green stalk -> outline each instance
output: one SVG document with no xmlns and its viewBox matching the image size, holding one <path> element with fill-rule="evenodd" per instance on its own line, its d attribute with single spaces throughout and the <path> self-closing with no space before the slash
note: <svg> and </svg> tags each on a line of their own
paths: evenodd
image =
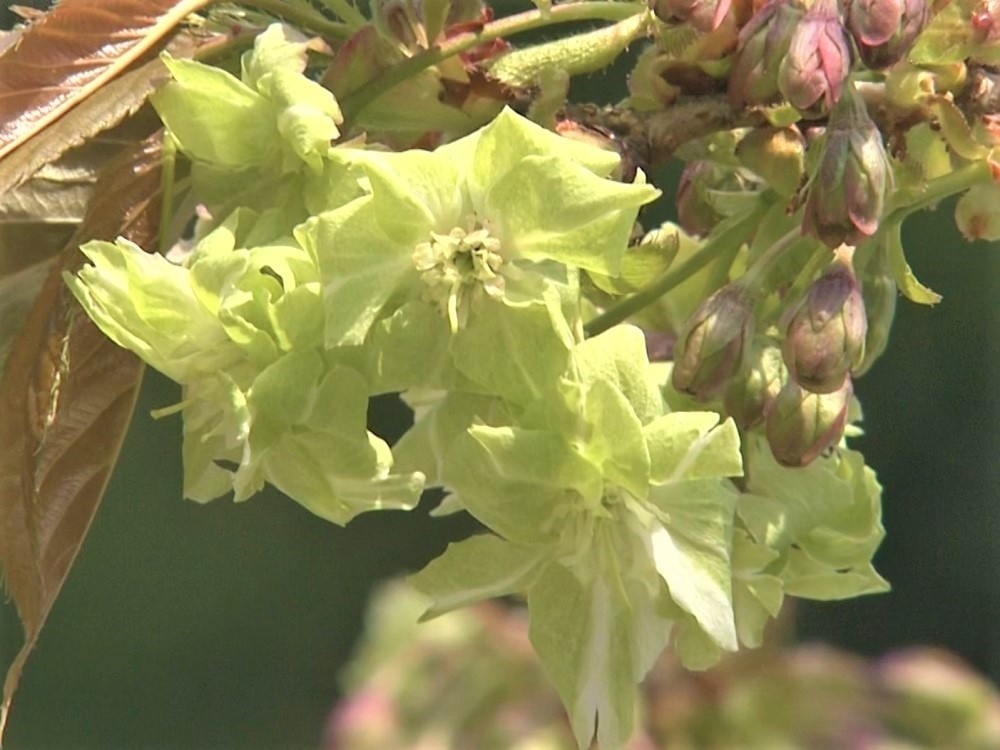
<svg viewBox="0 0 1000 750">
<path fill-rule="evenodd" d="M 360 28 L 366 24 L 367 20 L 363 14 L 352 4 L 346 0 L 321 0 L 321 2 L 340 18 L 354 28 Z"/>
<path fill-rule="evenodd" d="M 896 207 L 883 222 L 887 225 L 896 222 L 900 222 L 911 214 L 929 207 L 953 195 L 960 193 L 977 184 L 989 181 L 992 177 L 991 168 L 987 160 L 981 159 L 970 163 L 941 177 L 933 179 L 927 183 L 919 197 L 911 203 Z"/>
<path fill-rule="evenodd" d="M 300 6 L 293 6 L 281 0 L 240 0 L 241 5 L 256 8 L 281 18 L 301 28 L 317 32 L 327 37 L 337 39 L 347 39 L 357 27 L 352 24 L 332 21 L 317 11 Z"/>
<path fill-rule="evenodd" d="M 454 56 L 474 48 L 479 45 L 524 32 L 563 23 L 597 20 L 617 22 L 631 17 L 646 10 L 646 4 L 599 0 L 554 5 L 547 14 L 537 9 L 510 16 L 488 23 L 478 32 L 461 34 L 415 55 L 386 70 L 357 91 L 343 98 L 339 104 L 346 120 L 356 117 L 365 107 L 387 91 L 424 70 Z"/>
<path fill-rule="evenodd" d="M 161 171 L 160 190 L 161 196 L 158 238 L 158 249 L 159 253 L 165 253 L 169 247 L 169 234 L 173 216 L 173 210 L 176 170 L 177 144 L 170 132 L 163 130 L 161 153 Z"/>
<path fill-rule="evenodd" d="M 617 302 L 600 315 L 585 324 L 584 329 L 586 336 L 592 337 L 612 327 L 657 301 L 661 297 L 725 254 L 740 246 L 748 237 L 770 204 L 762 200 L 758 205 L 718 233 L 712 234 L 701 248 L 681 263 L 671 267 L 661 276 L 636 293 Z"/>
</svg>

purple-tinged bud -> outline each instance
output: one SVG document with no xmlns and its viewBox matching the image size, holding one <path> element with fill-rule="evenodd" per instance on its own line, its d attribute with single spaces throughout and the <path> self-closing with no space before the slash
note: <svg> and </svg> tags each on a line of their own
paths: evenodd
<svg viewBox="0 0 1000 750">
<path fill-rule="evenodd" d="M 882 272 L 865 276 L 862 281 L 862 294 L 864 301 L 868 325 L 862 361 L 852 372 L 854 377 L 859 377 L 866 373 L 887 348 L 897 303 L 898 293 L 897 285 L 890 273 Z"/>
<path fill-rule="evenodd" d="M 839 251 L 832 265 L 809 287 L 804 297 L 792 311 L 789 317 L 782 349 L 784 360 L 792 378 L 805 389 L 817 393 L 830 393 L 842 387 L 845 375 L 861 363 L 864 352 L 867 323 L 864 301 L 850 264 L 850 253 Z"/>
<path fill-rule="evenodd" d="M 700 237 L 708 234 L 727 216 L 716 207 L 716 196 L 725 193 L 747 192 L 751 187 L 747 180 L 732 168 L 706 161 L 696 160 L 687 163 L 678 182 L 676 199 L 678 223 L 689 235 Z"/>
<path fill-rule="evenodd" d="M 801 186 L 805 168 L 805 141 L 798 129 L 793 126 L 785 128 L 766 127 L 753 129 L 741 140 L 736 149 L 736 155 L 743 165 L 764 179 L 775 192 L 784 197 L 788 198 L 798 191 Z"/>
<path fill-rule="evenodd" d="M 676 390 L 690 394 L 699 401 L 707 401 L 720 393 L 732 377 L 740 371 L 753 334 L 753 300 L 745 287 L 734 283 L 721 288 L 700 304 L 680 331 L 676 344 L 672 383 Z"/>
<path fill-rule="evenodd" d="M 733 0 L 654 0 L 652 7 L 654 14 L 663 21 L 678 20 L 686 22 L 699 31 L 708 32 L 715 30 L 722 24 L 732 5 Z"/>
<path fill-rule="evenodd" d="M 852 90 L 848 90 L 831 114 L 824 139 L 816 144 L 824 148 L 817 171 L 810 185 L 804 212 L 803 230 L 811 234 L 833 249 L 844 244 L 855 246 L 877 230 L 883 211 L 887 191 L 892 182 L 892 169 L 879 131 L 868 115 L 863 100 Z"/>
<path fill-rule="evenodd" d="M 929 20 L 930 10 L 927 0 L 851 0 L 847 7 L 846 23 L 857 44 L 862 61 L 870 68 L 879 70 L 887 68 L 902 60 Z"/>
<path fill-rule="evenodd" d="M 843 434 L 853 393 L 853 388 L 850 376 L 846 376 L 839 389 L 831 393 L 819 394 L 807 391 L 792 380 L 788 381 L 778 394 L 766 416 L 766 437 L 776 460 L 785 466 L 796 467 L 806 466 L 825 451 L 838 443 Z"/>
<path fill-rule="evenodd" d="M 738 44 L 729 77 L 729 96 L 734 106 L 774 103 L 782 97 L 778 82 L 780 66 L 788 52 L 793 32 L 802 20 L 806 10 L 796 0 L 770 0 L 757 11 L 740 31 Z"/>
<path fill-rule="evenodd" d="M 781 351 L 772 338 L 758 337 L 754 340 L 745 370 L 731 381 L 725 392 L 724 405 L 726 413 L 733 418 L 739 428 L 743 430 L 750 430 L 762 423 L 768 411 L 787 379 L 787 371 L 783 363 Z"/>
<path fill-rule="evenodd" d="M 806 117 L 819 117 L 826 115 L 839 99 L 851 65 L 851 48 L 838 14 L 837 0 L 815 0 L 792 34 L 789 50 L 779 70 L 779 88 L 784 97 Z"/>
</svg>

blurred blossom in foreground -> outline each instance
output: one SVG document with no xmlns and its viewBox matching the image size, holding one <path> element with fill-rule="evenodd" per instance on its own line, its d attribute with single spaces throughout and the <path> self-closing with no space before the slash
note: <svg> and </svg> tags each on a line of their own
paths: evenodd
<svg viewBox="0 0 1000 750">
<path fill-rule="evenodd" d="M 941 750 L 993 750 L 1000 746 L 1000 694 L 954 655 L 934 648 L 911 648 L 871 661 L 824 646 L 810 645 L 782 649 L 766 644 L 762 649 L 732 655 L 711 671 L 697 673 L 684 670 L 668 651 L 662 655 L 643 685 L 644 705 L 638 731 L 625 750 Z M 574 750 L 576 746 L 558 701 L 528 643 L 527 620 L 522 610 L 491 602 L 451 613 L 417 626 L 427 601 L 403 584 L 390 584 L 376 594 L 361 647 L 343 679 L 349 697 L 333 709 L 322 750 Z"/>
</svg>

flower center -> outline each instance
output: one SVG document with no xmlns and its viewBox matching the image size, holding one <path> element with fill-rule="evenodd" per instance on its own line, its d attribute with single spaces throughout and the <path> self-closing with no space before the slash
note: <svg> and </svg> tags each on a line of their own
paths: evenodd
<svg viewBox="0 0 1000 750">
<path fill-rule="evenodd" d="M 505 281 L 499 270 L 504 262 L 500 252 L 500 241 L 490 235 L 488 229 L 481 227 L 469 231 L 456 227 L 445 235 L 432 232 L 430 240 L 417 244 L 412 255 L 413 262 L 425 285 L 424 297 L 436 305 L 449 320 L 453 333 L 465 324 L 471 300 L 478 288 L 493 297 L 503 297 Z"/>
</svg>

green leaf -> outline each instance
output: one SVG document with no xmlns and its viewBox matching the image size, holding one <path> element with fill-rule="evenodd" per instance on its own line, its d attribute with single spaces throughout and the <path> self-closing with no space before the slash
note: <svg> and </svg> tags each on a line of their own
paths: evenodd
<svg viewBox="0 0 1000 750">
<path fill-rule="evenodd" d="M 427 620 L 453 610 L 482 600 L 526 591 L 535 580 L 545 559 L 545 549 L 510 543 L 490 534 L 481 534 L 457 543 L 450 544 L 445 552 L 408 580 L 410 584 L 432 599 L 432 604 L 420 619 Z"/>
<path fill-rule="evenodd" d="M 944 65 L 961 62 L 969 58 L 985 63 L 1000 63 L 1000 45 L 988 35 L 977 31 L 972 22 L 972 14 L 980 5 L 974 0 L 954 0 L 945 5 L 933 18 L 930 23 L 921 33 L 908 55 L 908 60 L 917 65 Z"/>
<path fill-rule="evenodd" d="M 695 480 L 651 488 L 649 496 L 660 523 L 651 533 L 651 542 L 656 568 L 667 584 L 672 600 L 695 618 L 700 626 L 718 647 L 732 652 L 738 648 L 732 600 L 730 548 L 737 494 L 730 486 L 717 480 Z"/>
<path fill-rule="evenodd" d="M 883 234 L 890 271 L 900 290 L 908 299 L 919 304 L 934 305 L 941 301 L 941 296 L 922 284 L 915 276 L 906 260 L 901 239 L 901 225 L 899 221 L 883 228 Z"/>
</svg>

